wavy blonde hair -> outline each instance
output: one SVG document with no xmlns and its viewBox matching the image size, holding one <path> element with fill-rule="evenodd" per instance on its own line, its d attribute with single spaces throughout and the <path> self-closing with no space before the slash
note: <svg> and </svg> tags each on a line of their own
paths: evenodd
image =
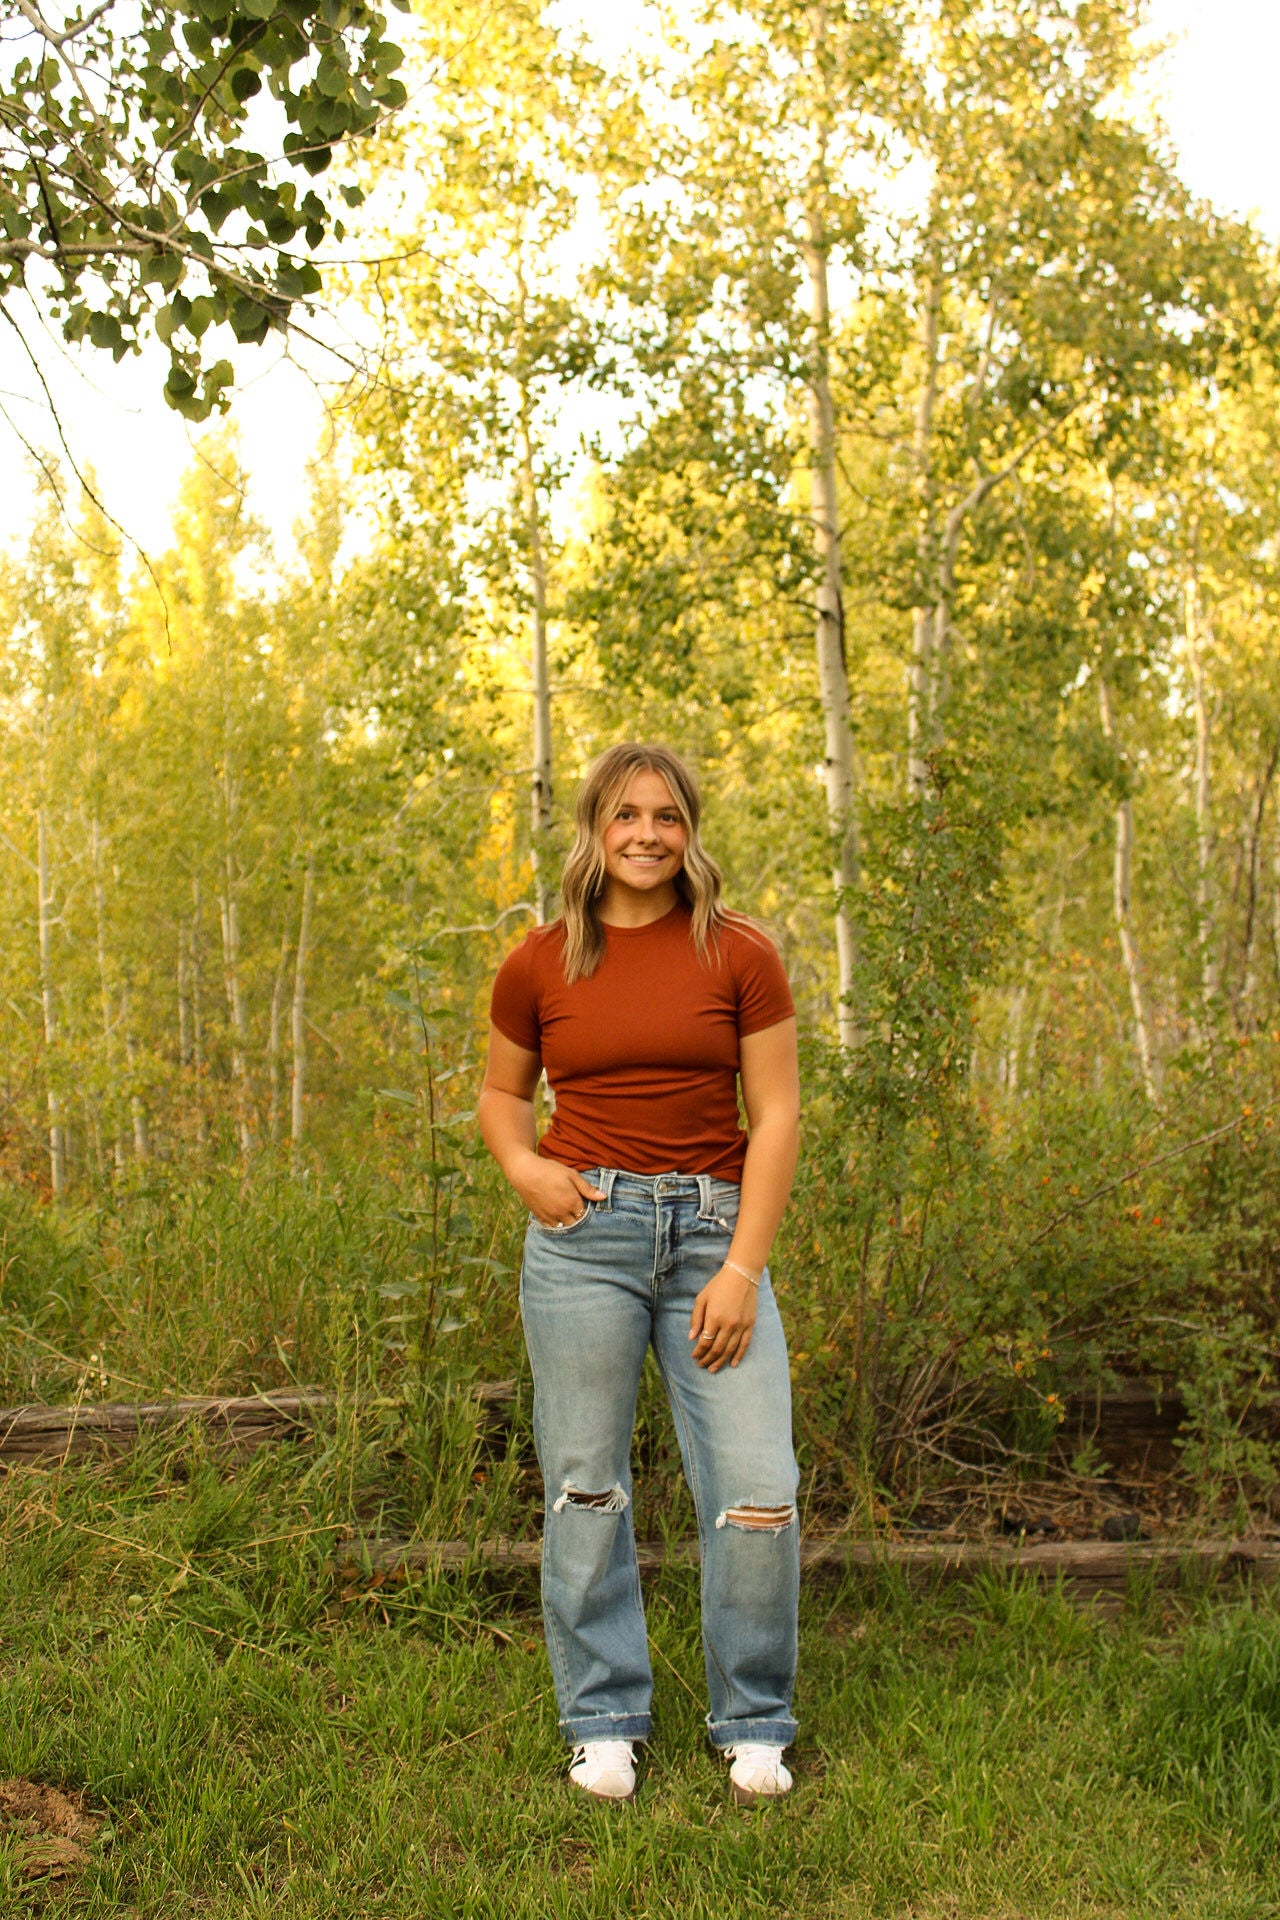
<svg viewBox="0 0 1280 1920">
<path fill-rule="evenodd" d="M 597 907 L 607 879 L 602 835 L 636 773 L 652 771 L 664 778 L 686 831 L 683 866 L 674 879 L 675 890 L 692 911 L 692 936 L 698 956 L 705 962 L 718 946 L 719 930 L 733 918 L 721 904 L 722 873 L 700 843 L 701 795 L 696 776 L 680 755 L 660 743 L 625 741 L 606 749 L 589 767 L 576 797 L 576 841 L 566 860 L 561 883 L 562 912 L 565 928 L 563 971 L 567 984 L 594 973 L 605 952 L 605 934 Z"/>
</svg>

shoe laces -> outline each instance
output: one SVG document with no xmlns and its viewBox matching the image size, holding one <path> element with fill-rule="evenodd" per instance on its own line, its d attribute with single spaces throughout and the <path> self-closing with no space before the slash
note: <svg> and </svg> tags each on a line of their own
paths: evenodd
<svg viewBox="0 0 1280 1920">
<path fill-rule="evenodd" d="M 736 1778 L 762 1778 L 790 1784 L 790 1775 L 783 1762 L 783 1750 L 780 1746 L 763 1743 L 744 1742 L 731 1747 L 726 1750 Z"/>
<path fill-rule="evenodd" d="M 597 1768 L 611 1770 L 624 1770 L 634 1766 L 634 1750 L 631 1742 L 623 1740 L 599 1740 L 579 1743 L 574 1752 L 573 1764 L 578 1765 L 587 1762 Z"/>
</svg>

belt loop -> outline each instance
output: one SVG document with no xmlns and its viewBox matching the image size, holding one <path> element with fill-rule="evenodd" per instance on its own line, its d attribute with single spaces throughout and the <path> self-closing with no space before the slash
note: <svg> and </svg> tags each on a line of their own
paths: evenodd
<svg viewBox="0 0 1280 1920">
<path fill-rule="evenodd" d="M 699 1195 L 698 1219 L 716 1219 L 712 1195 L 712 1181 L 711 1176 L 704 1174 L 697 1175 Z"/>
<path fill-rule="evenodd" d="M 602 1202 L 597 1203 L 598 1210 L 608 1212 L 612 1211 L 611 1203 L 612 1193 L 618 1170 L 614 1168 L 602 1168 L 596 1170 L 595 1184 L 603 1190 L 604 1198 Z"/>
</svg>

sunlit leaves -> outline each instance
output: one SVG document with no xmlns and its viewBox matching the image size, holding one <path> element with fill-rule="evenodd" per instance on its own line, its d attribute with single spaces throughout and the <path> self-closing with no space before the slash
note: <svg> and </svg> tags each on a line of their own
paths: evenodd
<svg viewBox="0 0 1280 1920">
<path fill-rule="evenodd" d="M 0 39 L 25 55 L 9 63 L 0 96 L 0 297 L 26 284 L 48 305 L 69 339 L 84 339 L 119 358 L 137 346 L 152 317 L 172 359 L 164 395 L 179 412 L 199 420 L 224 403 L 231 363 L 206 349 L 205 335 L 223 325 L 241 342 L 257 342 L 288 325 L 295 308 L 320 290 L 319 274 L 306 256 L 321 245 L 333 223 L 329 202 L 280 168 L 279 152 L 306 177 L 327 172 L 337 142 L 367 134 L 407 97 L 396 72 L 402 57 L 379 9 L 355 0 L 191 0 L 126 7 L 123 0 L 48 24 L 49 51 L 37 63 L 24 52 L 34 38 L 29 14 L 13 0 L 0 0 Z M 348 205 L 358 203 L 359 189 L 343 188 Z"/>
</svg>

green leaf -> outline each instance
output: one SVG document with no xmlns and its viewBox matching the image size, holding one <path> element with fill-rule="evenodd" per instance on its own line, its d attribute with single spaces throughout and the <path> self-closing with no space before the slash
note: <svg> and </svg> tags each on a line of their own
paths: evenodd
<svg viewBox="0 0 1280 1920">
<path fill-rule="evenodd" d="M 331 99 L 337 99 L 346 93 L 349 82 L 349 75 L 344 65 L 340 64 L 331 51 L 326 53 L 321 61 L 316 77 L 316 84 L 321 92 Z"/>
<path fill-rule="evenodd" d="M 272 316 L 263 304 L 246 296 L 237 296 L 232 303 L 228 317 L 235 337 L 243 343 L 260 344 L 270 329 Z"/>
<path fill-rule="evenodd" d="M 378 1097 L 392 1100 L 411 1107 L 417 1108 L 419 1104 L 418 1098 L 412 1093 L 398 1089 L 381 1088 L 376 1090 Z"/>
</svg>

